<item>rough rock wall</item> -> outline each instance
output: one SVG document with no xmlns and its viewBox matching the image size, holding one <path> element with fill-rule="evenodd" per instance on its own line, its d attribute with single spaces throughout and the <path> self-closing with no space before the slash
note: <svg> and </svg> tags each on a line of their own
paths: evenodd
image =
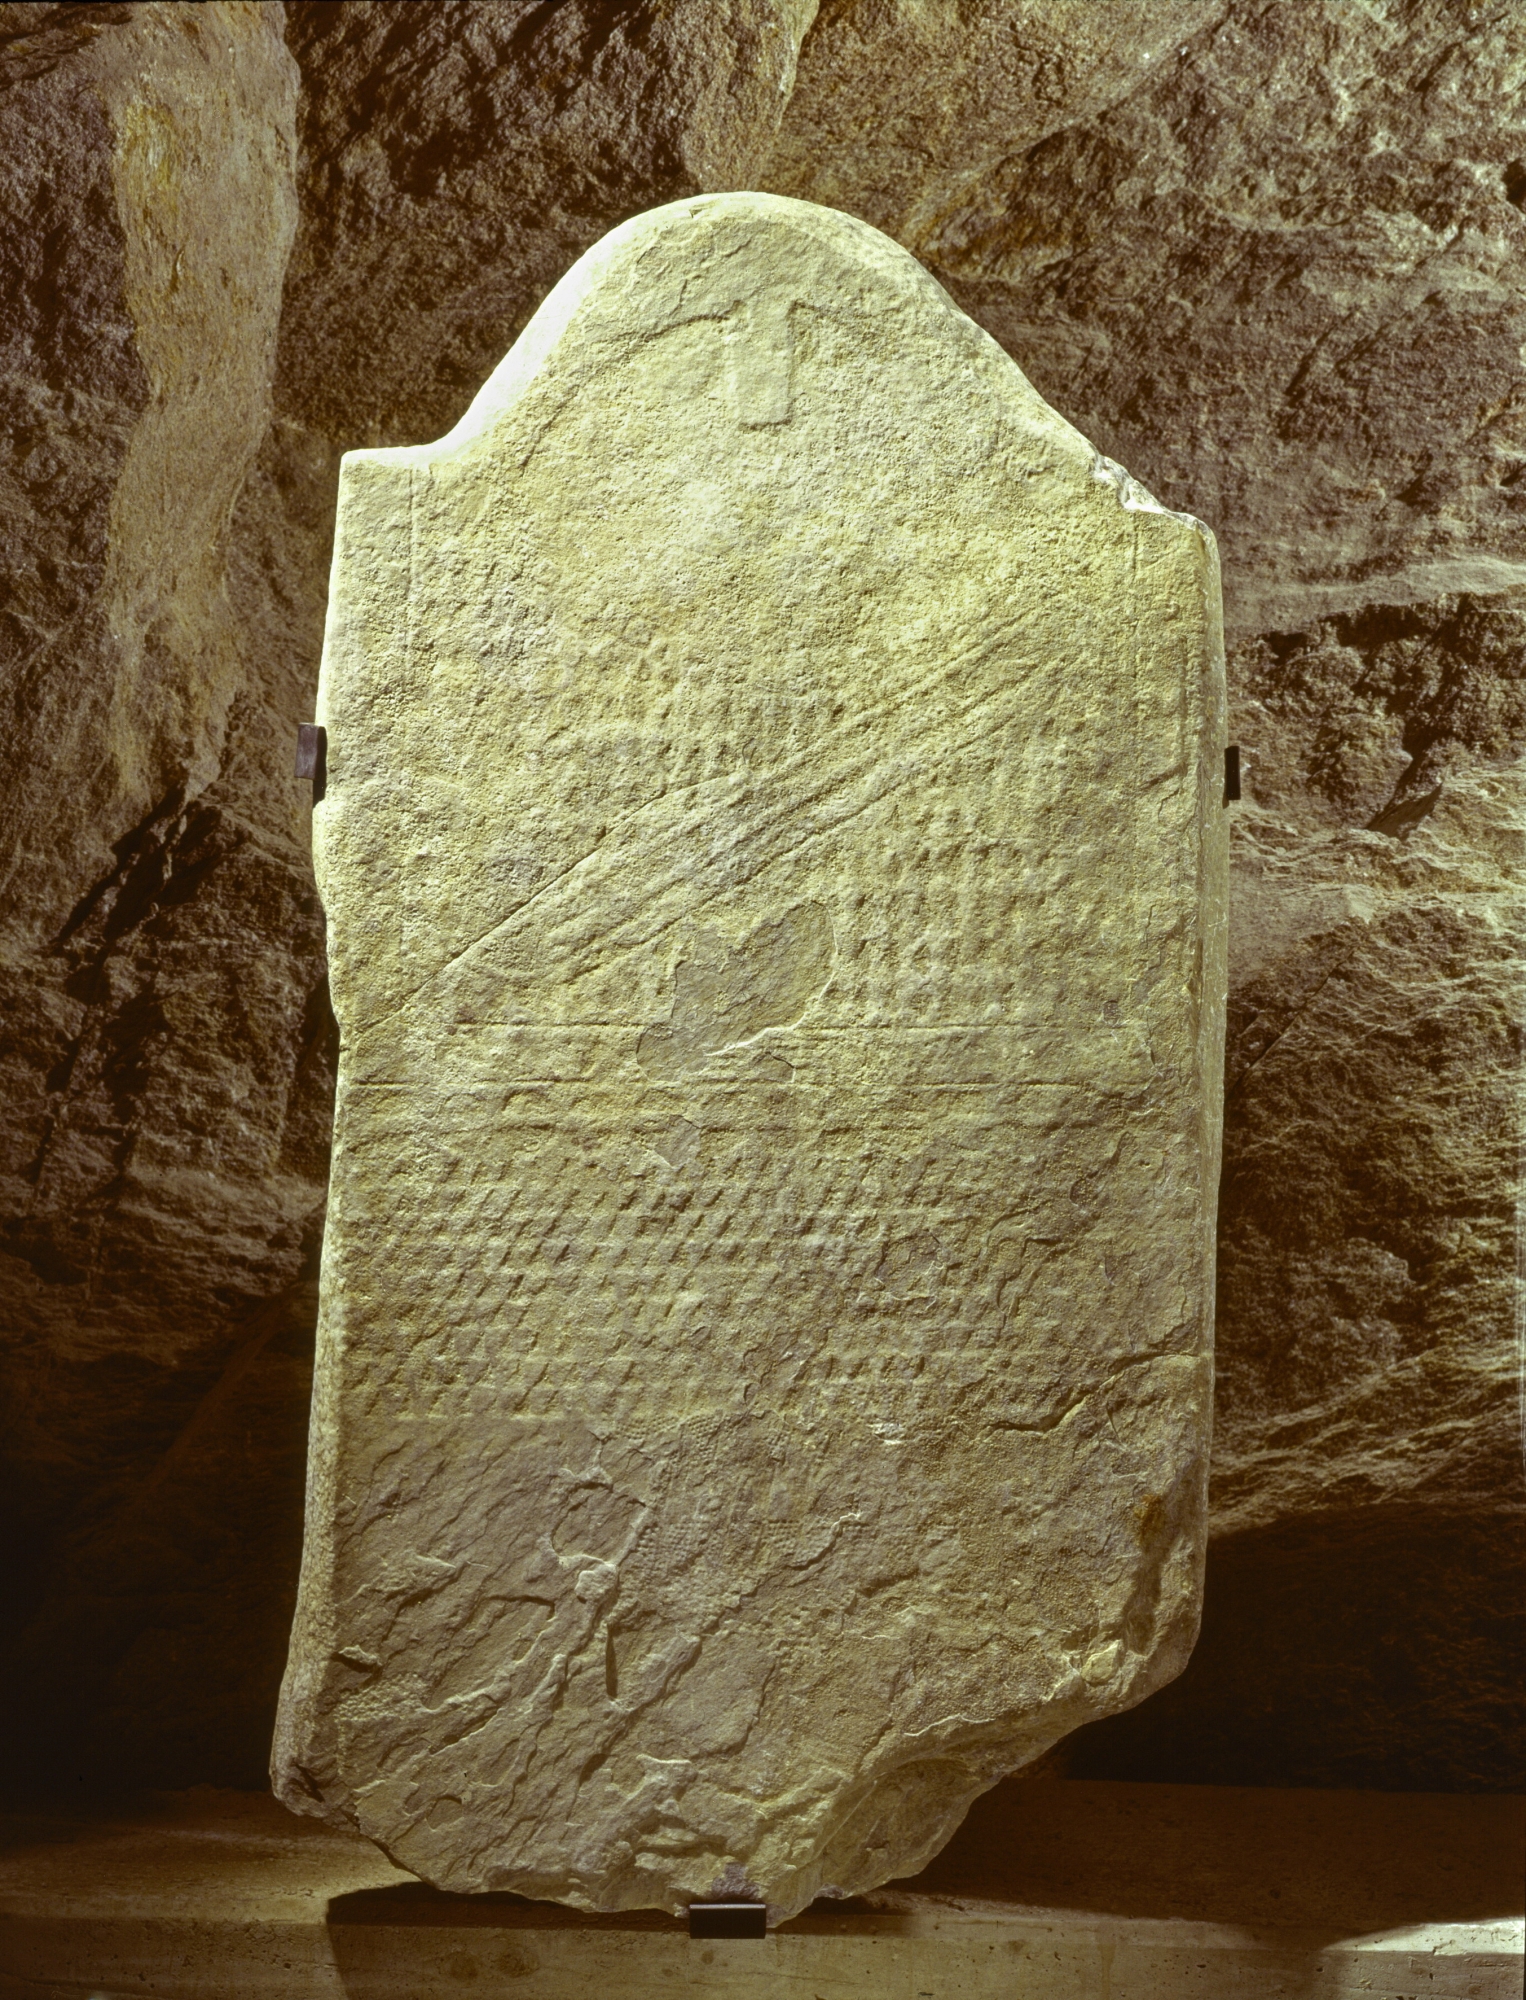
<svg viewBox="0 0 1526 2000">
<path fill-rule="evenodd" d="M 305 1385 L 332 1055 L 301 789 L 287 773 L 317 672 L 337 453 L 355 444 L 422 441 L 450 425 L 559 272 L 617 219 L 696 189 L 761 185 L 846 207 L 898 235 L 1096 443 L 1220 533 L 1248 798 L 1238 807 L 1230 1114 L 1223 1211 L 1215 1542 L 1203 1643 L 1181 1682 L 1073 1744 L 1074 1768 L 1099 1774 L 1480 1788 L 1522 1783 L 1519 1464 L 1513 1334 L 1526 477 L 1526 53 L 1514 0 L 1129 0 L 599 0 L 0 7 L 5 568 L 0 1245 L 12 1488 L 7 1669 L 22 1773 L 49 1780 L 260 1781 L 298 1551 Z"/>
<path fill-rule="evenodd" d="M 290 778 L 295 725 L 313 712 L 339 452 L 358 443 L 433 437 L 449 426 L 556 276 L 617 219 L 702 186 L 753 180 L 785 105 L 809 5 L 474 5 L 214 5 L 0 5 L 1 393 L 5 399 L 5 731 L 0 1142 L 0 1378 L 8 1411 L 2 1677 L 17 1716 L 2 1761 L 21 1782 L 262 1783 L 294 1594 L 333 1052 L 307 834 L 307 790 Z"/>
<path fill-rule="evenodd" d="M 585 248 L 625 215 L 702 190 L 755 186 L 792 90 L 800 38 L 815 11 L 814 0 L 678 0 L 646 5 L 567 0 L 551 7 L 511 0 L 425 6 L 290 5 L 289 42 L 303 69 L 302 220 L 283 319 L 280 384 L 282 406 L 342 444 L 420 442 L 453 424 L 542 297 Z"/>
<path fill-rule="evenodd" d="M 6 572 L 0 924 L 4 1383 L 8 1416 L 7 1655 L 22 1763 L 111 1773 L 127 1762 L 252 1767 L 289 1585 L 243 1561 L 300 1446 L 307 1298 L 322 1209 L 326 1142 L 322 1095 L 308 1081 L 327 1062 L 321 933 L 295 788 L 269 780 L 308 701 L 314 624 L 284 659 L 241 610 L 235 527 L 260 512 L 284 272 L 296 219 L 296 71 L 270 8 L 222 3 L 198 8 L 9 6 L 0 11 L 5 282 L 0 287 Z M 228 1435 L 223 1417 L 233 1381 L 243 1382 L 244 1420 Z"/>
<path fill-rule="evenodd" d="M 1233 735 L 1243 745 L 1247 798 L 1235 811 L 1229 1075 L 1221 1223 L 1214 1501 L 1217 1538 L 1204 1641 L 1186 1676 L 1153 1703 L 1074 1747 L 1078 1768 L 1122 1775 L 1455 1785 L 1520 1783 L 1524 1766 L 1507 1730 L 1523 1665 L 1516 1261 L 1523 798 L 1518 760 L 1526 733 L 1526 43 L 1515 6 L 1317 4 L 1224 6 L 1123 102 L 1005 161 L 919 238 L 917 252 L 1057 402 L 1159 495 L 1213 522 L 1225 559 Z"/>
</svg>

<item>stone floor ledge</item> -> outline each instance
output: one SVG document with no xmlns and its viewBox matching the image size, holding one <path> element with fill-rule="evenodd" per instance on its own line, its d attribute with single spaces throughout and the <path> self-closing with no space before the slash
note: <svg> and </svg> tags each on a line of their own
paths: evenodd
<svg viewBox="0 0 1526 2000">
<path fill-rule="evenodd" d="M 94 1810 L 39 1806 L 6 1815 L 0 1869 L 0 1997 L 19 2000 L 431 2000 L 458 1993 L 473 2000 L 687 2000 L 1241 2000 L 1517 2000 L 1522 1988 L 1526 1799 L 1300 1791 L 1014 1779 L 979 1800 L 956 1838 L 920 1876 L 839 1905 L 822 1901 L 760 1941 L 691 1941 L 680 1918 L 652 1910 L 597 1917 L 519 1897 L 443 1895 L 393 1867 L 368 1843 L 295 1818 L 264 1796 L 203 1789 Z"/>
</svg>

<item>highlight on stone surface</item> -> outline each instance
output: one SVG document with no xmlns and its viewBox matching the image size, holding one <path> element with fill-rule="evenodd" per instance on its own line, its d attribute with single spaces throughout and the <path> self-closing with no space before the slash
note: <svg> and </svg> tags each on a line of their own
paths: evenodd
<svg viewBox="0 0 1526 2000">
<path fill-rule="evenodd" d="M 287 1804 L 362 1829 L 401 1864 L 447 1889 L 508 1889 L 600 1910 L 757 1895 L 777 1918 L 918 1868 L 983 1789 L 1086 1721 L 1133 1704 L 1180 1669 L 1196 1635 L 1203 1545 L 1223 996 L 1224 765 L 1217 567 L 1212 537 L 1099 456 L 904 251 L 860 221 L 791 199 L 708 195 L 643 214 L 603 239 L 557 286 L 455 430 L 435 446 L 351 452 L 344 462 L 320 705 L 329 765 L 314 828 L 342 1043 L 303 1571 L 273 1768 Z"/>
</svg>

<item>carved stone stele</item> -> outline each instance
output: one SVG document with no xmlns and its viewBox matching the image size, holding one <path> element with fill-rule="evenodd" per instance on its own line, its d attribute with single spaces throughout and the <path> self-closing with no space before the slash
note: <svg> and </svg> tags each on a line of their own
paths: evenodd
<svg viewBox="0 0 1526 2000">
<path fill-rule="evenodd" d="M 436 445 L 345 458 L 321 699 L 329 773 L 314 825 L 342 1050 L 302 1586 L 276 1748 L 276 1788 L 289 1805 L 361 1828 L 401 1864 L 448 1889 L 509 1889 L 598 1909 L 682 1904 L 720 1888 L 765 1897 L 777 1917 L 914 1869 L 948 1837 L 974 1795 L 1085 1721 L 1136 1702 L 1183 1666 L 1198 1622 L 1211 1373 L 1211 1281 L 1222 1031 L 1224 826 L 1218 581 L 1212 537 L 1099 456 L 898 246 L 845 215 L 772 196 L 708 196 L 642 215 L 605 238 L 560 282 L 453 433 Z"/>
</svg>

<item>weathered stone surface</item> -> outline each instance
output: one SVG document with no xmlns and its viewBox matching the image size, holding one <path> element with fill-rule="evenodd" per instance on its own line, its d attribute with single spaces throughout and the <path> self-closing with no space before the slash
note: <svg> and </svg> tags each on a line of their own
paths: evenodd
<svg viewBox="0 0 1526 2000">
<path fill-rule="evenodd" d="M 340 448 L 385 436 L 436 435 L 455 419 L 547 287 L 610 222 L 717 174 L 746 174 L 750 134 L 776 125 L 794 42 L 778 43 L 769 12 L 624 8 L 611 36 L 600 9 L 463 6 L 0 5 L 8 478 L 0 489 L 9 571 L 3 809 L 14 852 L 2 952 L 5 1200 L 0 1274 L 9 1630 L 0 1657 L 7 1701 L 34 1719 L 2 1752 L 29 1782 L 262 1783 L 301 1541 L 300 1436 L 331 1109 L 332 1045 L 304 788 L 290 781 L 292 730 L 313 711 Z"/>
<path fill-rule="evenodd" d="M 1206 529 L 1159 507 L 1036 397 L 1012 365 L 888 239 L 830 210 L 741 194 L 662 208 L 613 233 L 562 282 L 456 431 L 439 445 L 346 459 L 320 709 L 330 733 L 328 794 L 314 817 L 342 1045 L 303 1592 L 284 1697 L 276 1779 L 288 1803 L 351 1821 L 428 1880 L 618 1907 L 676 1903 L 744 1879 L 782 1915 L 913 1868 L 946 1838 L 974 1794 L 1084 1720 L 1134 1702 L 1181 1667 L 1196 1628 L 1207 1433 L 1224 851 L 1216 556 Z"/>
<path fill-rule="evenodd" d="M 1422 893 L 1459 883 L 1488 1013 L 1505 992 L 1482 911 L 1515 893 L 1489 823 L 1465 835 L 1451 781 L 1504 779 L 1522 741 L 1508 706 L 1518 667 L 1526 124 L 1515 0 L 1036 6 L 834 4 L 778 18 L 801 41 L 794 93 L 764 9 L 347 3 L 285 9 L 301 153 L 291 174 L 292 87 L 275 8 L 0 4 L 10 408 L 1 516 L 28 652 L 62 700 L 21 681 L 0 767 L 49 819 L 7 893 L 4 1144 L 14 1148 L 0 1295 L 7 1339 L 9 1706 L 31 1720 L 6 1746 L 45 1774 L 259 1783 L 275 1689 L 245 1665 L 283 1648 L 301 1511 L 290 1441 L 301 1421 L 301 1327 L 323 1184 L 329 1057 L 301 790 L 288 782 L 291 726 L 311 717 L 339 449 L 439 435 L 455 421 L 547 289 L 605 228 L 651 204 L 752 177 L 856 211 L 901 235 L 1065 414 L 1165 500 L 1211 520 L 1225 547 L 1238 732 L 1253 749 L 1237 937 L 1260 937 L 1235 1019 L 1294 1029 L 1229 1104 L 1226 1241 L 1218 1340 L 1223 1531 L 1209 1553 L 1206 1637 L 1184 1677 L 1077 1750 L 1123 1776 L 1453 1788 L 1526 1786 L 1520 1652 L 1498 1621 L 1524 1601 L 1511 1337 L 1484 1335 L 1508 1288 L 1515 1171 L 1468 1123 L 1513 1073 L 1513 1019 L 1466 1035 L 1474 1083 L 1434 1028 L 1476 961 L 1444 975 L 1422 925 L 1403 950 L 1404 1035 L 1371 1033 L 1369 1004 L 1308 1008 L 1332 911 L 1370 997 L 1395 968 L 1393 877 L 1370 858 L 1444 833 L 1450 860 Z M 217 88 L 160 104 L 184 160 L 216 162 L 219 260 L 243 287 L 236 321 L 204 286 L 198 424 L 159 431 L 185 524 L 261 433 L 224 398 L 234 380 L 274 408 L 226 533 L 227 622 L 180 527 L 122 567 L 177 606 L 146 693 L 151 782 L 116 799 L 76 752 L 117 673 L 116 641 L 91 624 L 120 460 L 148 390 L 123 287 L 113 122 L 83 73 L 104 62 L 130 92 L 150 79 L 145 37 Z M 1352 1063 L 1390 1109 L 1348 1144 L 1325 1083 Z M 103 885 L 113 913 L 82 964 L 48 950 L 73 908 Z M 1379 890 L 1380 928 L 1328 901 L 1323 843 Z M 1276 1176 L 1239 1169 L 1265 1152 L 1297 1168 L 1308 1224 L 1255 1207 Z M 1418 805 L 1445 779 L 1446 817 L 1358 839 L 1387 805 Z M 1473 719 L 1426 757 L 1430 675 Z M 187 735 L 209 821 L 166 816 Z M 46 1200 L 24 1179 L 53 1113 L 61 1136 Z M 1335 1373 L 1367 1327 L 1404 1365 Z M 142 1167 L 185 1146 L 190 1170 L 149 1199 Z M 1456 1247 L 1396 1290 L 1394 1264 L 1445 1235 Z M 205 214 L 195 174 L 176 193 L 182 223 Z M 277 1310 L 280 1361 L 247 1363 Z M 295 195 L 301 218 L 284 285 L 277 266 Z M 1282 1315 L 1282 1274 L 1296 1283 L 1297 1343 Z M 1422 1230 L 1372 1232 L 1411 1208 Z M 85 1060 L 63 1069 L 86 1015 Z"/>
<path fill-rule="evenodd" d="M 1220 1637 L 1159 1706 L 1106 1725 L 1083 1769 L 1210 1780 L 1507 1786 L 1525 1783 L 1517 1626 L 1500 1676 L 1501 1616 L 1522 1594 L 1517 1282 L 1521 680 L 1520 468 L 1525 464 L 1526 54 L 1511 6 L 1228 7 L 1122 104 L 1011 158 L 922 237 L 919 254 L 1057 403 L 1165 499 L 1211 519 L 1225 552 L 1232 737 L 1246 745 L 1247 799 L 1234 821 L 1230 1039 L 1218 1320 L 1214 1507 L 1228 1601 L 1282 1605 L 1277 1641 Z M 1298 1572 L 1329 1614 L 1286 1643 Z"/>
</svg>

